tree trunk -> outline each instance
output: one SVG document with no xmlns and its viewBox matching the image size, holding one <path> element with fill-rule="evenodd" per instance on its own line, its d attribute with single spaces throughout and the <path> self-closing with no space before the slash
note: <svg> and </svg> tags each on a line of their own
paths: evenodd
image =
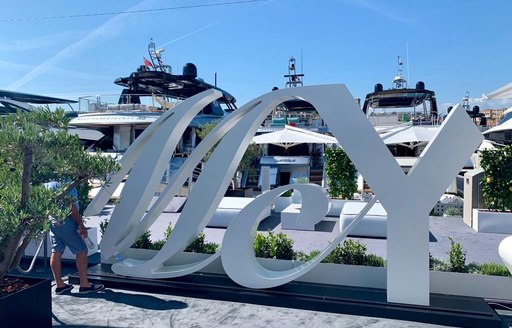
<svg viewBox="0 0 512 328">
<path fill-rule="evenodd" d="M 24 254 L 25 250 L 29 244 L 32 238 L 26 237 L 23 240 L 22 244 L 18 247 L 16 251 L 10 267 L 9 270 L 11 270 L 19 266 L 21 260 Z"/>
<path fill-rule="evenodd" d="M 0 251 L 3 256 L 0 263 L 0 278 L 2 278 L 10 269 L 18 247 L 18 245 L 22 237 L 23 233 L 21 232 L 8 241 L 5 245 Z"/>
<path fill-rule="evenodd" d="M 24 145 L 24 153 L 23 168 L 21 186 L 21 192 L 20 209 L 22 210 L 26 208 L 28 202 L 30 190 L 30 180 L 32 171 L 33 163 L 33 150 L 31 145 Z"/>
</svg>

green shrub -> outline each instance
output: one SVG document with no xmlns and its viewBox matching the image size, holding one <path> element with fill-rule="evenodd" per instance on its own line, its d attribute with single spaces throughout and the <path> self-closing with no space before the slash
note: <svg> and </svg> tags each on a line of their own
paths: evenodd
<svg viewBox="0 0 512 328">
<path fill-rule="evenodd" d="M 340 197 L 347 199 L 352 199 L 354 194 L 357 190 L 356 178 L 357 170 L 346 153 L 339 147 L 334 148 L 327 148 L 324 153 L 325 161 L 325 171 L 329 188 L 329 193 L 331 197 Z"/>
<path fill-rule="evenodd" d="M 378 267 L 382 267 L 386 266 L 386 261 L 381 257 L 374 254 L 366 254 L 367 246 L 363 244 L 358 241 L 354 241 L 350 239 L 344 241 L 342 245 L 338 245 L 322 262 L 327 263 L 333 263 L 351 265 L 374 266 Z"/>
<path fill-rule="evenodd" d="M 466 264 L 466 251 L 462 247 L 460 243 L 455 243 L 452 237 L 448 237 L 451 245 L 450 250 L 447 254 L 449 255 L 450 272 L 455 272 L 464 273 L 468 272 L 468 268 Z"/>
<path fill-rule="evenodd" d="M 314 250 L 310 253 L 308 254 L 302 251 L 295 252 L 294 256 L 294 260 L 299 261 L 303 261 L 305 262 L 311 260 L 315 257 L 321 253 L 322 252 L 318 250 Z"/>
<path fill-rule="evenodd" d="M 255 238 L 254 243 L 254 252 L 256 257 L 265 258 L 272 258 L 271 253 L 271 245 L 267 238 L 264 234 L 258 233 Z"/>
<path fill-rule="evenodd" d="M 147 230 L 139 237 L 131 247 L 131 248 L 148 249 L 152 249 L 152 242 L 150 238 L 151 236 L 151 234 L 149 230 Z"/>
<path fill-rule="evenodd" d="M 444 210 L 444 214 L 448 216 L 460 216 L 462 215 L 461 210 L 457 207 L 453 206 L 449 206 Z"/>
<path fill-rule="evenodd" d="M 106 230 L 108 223 L 108 219 L 105 218 L 102 222 L 101 221 L 99 225 L 101 236 L 102 238 Z"/>
<path fill-rule="evenodd" d="M 450 264 L 447 260 L 439 259 L 435 258 L 429 254 L 429 269 L 433 271 L 450 272 L 451 268 Z"/>
<path fill-rule="evenodd" d="M 166 241 L 166 240 L 161 239 L 163 240 L 158 240 L 153 242 L 151 246 L 151 249 L 156 250 L 161 250 L 163 247 Z"/>
<path fill-rule="evenodd" d="M 205 243 L 205 235 L 202 231 L 195 240 L 188 246 L 183 250 L 186 252 L 202 253 L 211 254 L 217 252 L 219 245 L 215 243 Z"/>
<path fill-rule="evenodd" d="M 497 149 L 482 150 L 480 164 L 485 173 L 484 179 L 481 182 L 484 201 L 488 208 L 497 211 L 508 211 L 512 210 L 512 170 L 509 169 L 512 167 L 512 145 Z"/>
<path fill-rule="evenodd" d="M 275 234 L 269 231 L 267 235 L 262 234 L 258 233 L 255 239 L 254 244 L 254 252 L 256 257 L 269 258 L 290 260 L 294 259 L 293 242 L 287 235 L 283 233 L 279 233 Z"/>
<path fill-rule="evenodd" d="M 282 194 L 281 195 L 280 197 L 291 197 L 293 193 L 293 191 L 294 190 L 290 189 L 288 190 Z"/>
<path fill-rule="evenodd" d="M 148 249 L 161 249 L 162 245 L 158 245 L 156 246 L 161 248 L 154 248 L 153 243 L 150 238 L 151 238 L 151 234 L 149 230 L 147 230 L 139 237 L 131 247 L 131 248 Z M 109 222 L 108 219 L 104 219 L 99 225 L 101 236 L 103 237 L 104 234 L 107 228 Z"/>
<path fill-rule="evenodd" d="M 385 267 L 386 265 L 386 261 L 381 257 L 374 254 L 367 254 L 366 257 L 364 265 L 368 266 L 377 267 Z"/>
<path fill-rule="evenodd" d="M 294 178 L 294 183 L 309 183 L 309 178 L 307 177 L 296 177 L 298 178 Z"/>
<path fill-rule="evenodd" d="M 508 269 L 505 265 L 496 263 L 485 263 L 480 266 L 480 274 L 498 276 L 512 276 Z"/>
<path fill-rule="evenodd" d="M 332 263 L 342 264 L 357 265 L 364 265 L 364 262 L 366 254 L 367 246 L 357 241 L 355 241 L 348 239 L 343 242 L 343 245 L 338 245 L 324 260 L 325 262 Z"/>
<path fill-rule="evenodd" d="M 164 233 L 164 236 L 165 240 L 168 240 L 169 237 L 172 232 L 172 223 L 170 222 L 167 227 Z"/>
</svg>

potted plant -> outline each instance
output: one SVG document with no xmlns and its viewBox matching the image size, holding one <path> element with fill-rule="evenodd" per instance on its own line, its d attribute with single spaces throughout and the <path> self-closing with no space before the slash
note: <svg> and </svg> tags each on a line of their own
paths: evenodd
<svg viewBox="0 0 512 328">
<path fill-rule="evenodd" d="M 482 192 L 486 209 L 473 209 L 473 226 L 477 231 L 484 232 L 504 233 L 508 234 L 512 234 L 512 150 L 512 146 L 501 147 L 503 148 L 482 150 L 480 164 L 484 172 L 484 178 L 481 182 Z"/>
<path fill-rule="evenodd" d="M 31 238 L 48 229 L 50 224 L 49 215 L 61 220 L 69 215 L 70 203 L 68 191 L 85 183 L 91 178 L 105 179 L 107 174 L 116 170 L 119 166 L 112 158 L 98 154 L 93 156 L 86 152 L 81 145 L 77 136 L 68 134 L 67 127 L 68 120 L 64 111 L 60 109 L 52 112 L 49 108 L 39 108 L 29 112 L 0 116 L 0 273 L 0 281 L 5 282 L 8 272 L 17 267 Z M 23 320 L 38 318 L 37 311 L 44 310 L 42 325 L 48 318 L 51 326 L 51 304 L 50 283 L 45 284 L 45 294 L 23 300 L 21 308 L 30 309 L 31 316 L 19 316 L 19 326 L 28 326 Z M 17 304 L 9 299 L 10 295 L 6 293 L 0 300 L 1 304 L 0 321 L 14 320 L 10 311 L 4 311 L 6 304 Z M 55 191 L 46 189 L 43 184 L 53 180 L 63 181 L 62 187 Z M 30 305 L 45 299 L 44 306 Z M 13 296 L 20 296 L 17 291 Z"/>
</svg>

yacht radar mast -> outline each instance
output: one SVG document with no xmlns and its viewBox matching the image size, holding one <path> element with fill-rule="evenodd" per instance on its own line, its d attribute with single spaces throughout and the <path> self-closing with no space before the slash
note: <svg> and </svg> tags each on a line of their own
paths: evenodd
<svg viewBox="0 0 512 328">
<path fill-rule="evenodd" d="M 303 83 L 301 77 L 305 76 L 303 75 L 305 74 L 297 74 L 296 71 L 296 61 L 294 57 L 293 56 L 289 58 L 288 70 L 288 74 L 283 76 L 288 78 L 288 80 L 285 85 L 285 87 L 292 87 L 303 86 Z"/>
<path fill-rule="evenodd" d="M 470 111 L 469 99 L 470 93 L 467 91 L 466 90 L 465 96 L 462 98 L 463 102 L 462 106 L 466 111 Z"/>
<path fill-rule="evenodd" d="M 403 73 L 403 64 L 401 60 L 400 56 L 398 56 L 398 71 L 397 75 L 393 80 L 393 89 L 406 89 L 407 87 L 407 80 L 404 78 Z"/>
<path fill-rule="evenodd" d="M 162 48 L 156 49 L 155 43 L 154 42 L 152 38 L 151 38 L 149 43 L 148 46 L 148 52 L 151 59 L 151 61 L 155 70 L 158 70 L 166 72 L 172 74 L 172 70 L 170 65 L 165 65 L 162 59 L 162 53 L 166 49 Z"/>
</svg>

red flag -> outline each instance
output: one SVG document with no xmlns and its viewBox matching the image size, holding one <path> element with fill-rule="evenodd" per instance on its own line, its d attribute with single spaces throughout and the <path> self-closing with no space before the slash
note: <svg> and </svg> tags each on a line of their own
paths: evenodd
<svg viewBox="0 0 512 328">
<path fill-rule="evenodd" d="M 144 65 L 147 67 L 153 67 L 153 65 L 149 60 L 144 57 L 143 56 L 144 61 Z"/>
</svg>

